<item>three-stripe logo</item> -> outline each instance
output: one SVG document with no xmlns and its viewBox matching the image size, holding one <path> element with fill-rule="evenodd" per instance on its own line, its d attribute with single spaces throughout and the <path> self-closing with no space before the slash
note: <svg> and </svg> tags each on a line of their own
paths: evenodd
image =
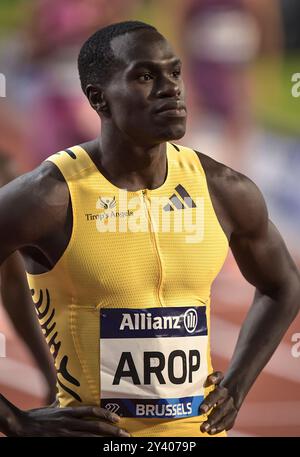
<svg viewBox="0 0 300 457">
<path fill-rule="evenodd" d="M 196 205 L 192 198 L 186 190 L 181 184 L 180 184 L 176 186 L 175 190 L 177 193 L 178 194 L 175 193 L 169 198 L 170 202 L 166 205 L 163 208 L 164 211 L 174 211 L 175 209 L 180 210 L 188 208 L 194 208 L 197 206 Z M 177 194 L 182 198 L 182 200 L 180 199 L 179 198 Z"/>
</svg>

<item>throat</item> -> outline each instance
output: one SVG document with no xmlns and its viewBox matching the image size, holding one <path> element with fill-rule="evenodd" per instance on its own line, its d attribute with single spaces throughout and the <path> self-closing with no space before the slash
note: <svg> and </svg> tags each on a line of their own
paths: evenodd
<svg viewBox="0 0 300 457">
<path fill-rule="evenodd" d="M 120 189 L 126 189 L 133 192 L 144 189 L 152 190 L 160 187 L 166 180 L 168 173 L 168 161 L 166 143 L 149 149 L 135 148 L 129 150 L 125 149 L 121 151 L 117 149 L 106 152 L 99 148 L 97 150 L 87 151 L 96 166 L 100 172 L 107 180 Z"/>
</svg>

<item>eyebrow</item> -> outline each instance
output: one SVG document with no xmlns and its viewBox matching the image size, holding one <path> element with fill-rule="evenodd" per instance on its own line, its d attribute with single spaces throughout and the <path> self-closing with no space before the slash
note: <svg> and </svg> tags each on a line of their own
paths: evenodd
<svg viewBox="0 0 300 457">
<path fill-rule="evenodd" d="M 134 70 L 140 67 L 156 67 L 156 68 L 161 66 L 159 62 L 160 61 L 150 61 L 144 60 L 146 61 L 138 61 L 132 64 L 132 65 L 129 70 Z M 176 58 L 174 59 L 172 59 L 166 62 L 167 65 L 175 66 L 178 65 L 182 65 L 182 63 L 180 59 Z"/>
</svg>

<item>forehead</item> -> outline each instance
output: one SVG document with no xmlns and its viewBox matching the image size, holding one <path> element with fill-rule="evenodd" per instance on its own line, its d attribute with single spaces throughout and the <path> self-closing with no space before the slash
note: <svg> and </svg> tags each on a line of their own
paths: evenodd
<svg viewBox="0 0 300 457">
<path fill-rule="evenodd" d="M 153 61 L 157 63 L 168 61 L 177 57 L 170 44 L 162 35 L 155 31 L 144 29 L 124 34 L 115 38 L 111 42 L 111 47 L 115 57 L 119 60 L 123 61 L 126 66 L 133 65 L 141 61 Z"/>
</svg>

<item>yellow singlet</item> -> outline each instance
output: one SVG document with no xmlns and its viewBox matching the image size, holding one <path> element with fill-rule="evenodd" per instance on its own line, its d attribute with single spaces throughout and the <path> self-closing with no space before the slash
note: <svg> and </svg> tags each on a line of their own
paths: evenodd
<svg viewBox="0 0 300 457">
<path fill-rule="evenodd" d="M 57 370 L 58 399 L 61 407 L 89 404 L 100 405 L 122 416 L 120 426 L 135 436 L 208 436 L 200 432 L 200 425 L 207 417 L 198 415 L 199 405 L 210 389 L 203 389 L 203 382 L 212 369 L 210 357 L 210 296 L 211 284 L 223 265 L 228 249 L 228 241 L 218 221 L 211 202 L 204 171 L 196 153 L 188 148 L 167 143 L 167 156 L 168 170 L 165 182 L 157 189 L 132 192 L 121 190 L 108 181 L 99 171 L 85 150 L 78 145 L 47 158 L 60 169 L 68 185 L 73 208 L 73 227 L 70 241 L 64 253 L 52 270 L 42 274 L 28 275 L 28 280 L 44 334 L 54 356 Z"/>
</svg>

